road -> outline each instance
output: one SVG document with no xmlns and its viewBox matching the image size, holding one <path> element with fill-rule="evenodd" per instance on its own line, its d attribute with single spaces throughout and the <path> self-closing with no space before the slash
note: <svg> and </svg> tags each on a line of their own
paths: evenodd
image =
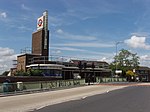
<svg viewBox="0 0 150 112">
<path fill-rule="evenodd" d="M 34 111 L 35 112 L 149 112 L 150 110 L 150 86 L 143 85 L 141 86 L 131 86 L 121 89 L 93 96 L 88 97 L 84 97 L 81 99 L 76 100 L 58 104 L 53 105 Z"/>
<path fill-rule="evenodd" d="M 108 91 L 110 91 L 123 88 L 128 86 L 130 85 L 118 85 L 118 84 L 114 86 L 112 85 L 103 85 L 95 84 L 97 85 L 84 86 L 72 88 L 59 90 L 53 91 L 48 91 L 36 93 L 27 94 L 17 95 L 5 97 L 0 97 L 0 112 L 28 112 L 33 110 L 37 110 L 39 109 L 47 106 L 69 101 L 74 100 L 81 99 L 85 97 L 93 96 L 94 95 L 106 93 Z"/>
</svg>

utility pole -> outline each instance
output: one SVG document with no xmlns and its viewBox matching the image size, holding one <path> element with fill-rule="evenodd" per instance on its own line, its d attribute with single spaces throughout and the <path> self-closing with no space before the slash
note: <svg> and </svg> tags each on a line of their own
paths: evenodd
<svg viewBox="0 0 150 112">
<path fill-rule="evenodd" d="M 116 63 L 115 70 L 116 75 L 117 73 L 118 66 L 117 65 L 118 59 L 117 55 L 118 55 L 117 51 L 118 52 L 117 46 L 119 46 L 117 45 L 124 42 L 121 41 L 119 41 L 115 43 L 116 47 L 116 54 L 115 63 L 116 61 L 115 65 Z"/>
</svg>

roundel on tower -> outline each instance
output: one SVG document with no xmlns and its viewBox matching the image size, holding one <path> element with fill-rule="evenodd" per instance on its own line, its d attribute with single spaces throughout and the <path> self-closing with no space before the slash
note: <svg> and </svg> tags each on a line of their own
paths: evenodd
<svg viewBox="0 0 150 112">
<path fill-rule="evenodd" d="M 44 23 L 43 19 L 44 21 L 43 16 L 41 16 L 41 17 L 37 19 L 37 30 L 41 29 L 45 26 L 43 25 Z"/>
<path fill-rule="evenodd" d="M 43 23 L 43 21 L 44 20 L 40 19 L 38 21 L 38 26 L 41 27 Z"/>
</svg>

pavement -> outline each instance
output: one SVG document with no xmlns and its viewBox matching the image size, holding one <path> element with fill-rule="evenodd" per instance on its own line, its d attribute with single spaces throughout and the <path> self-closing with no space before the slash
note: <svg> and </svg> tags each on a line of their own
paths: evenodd
<svg viewBox="0 0 150 112">
<path fill-rule="evenodd" d="M 32 111 L 37 110 L 46 106 L 47 106 L 64 102 L 70 101 L 72 100 L 83 99 L 87 97 L 95 95 L 100 94 L 106 93 L 113 90 L 119 89 L 130 86 L 133 86 L 129 84 L 118 85 L 116 83 L 115 86 L 105 84 L 99 85 L 101 84 L 95 84 L 97 85 L 92 85 L 79 87 L 67 89 L 53 91 L 49 91 L 37 93 L 30 94 L 18 95 L 14 96 L 0 97 L 0 111 L 3 112 L 28 112 Z M 137 84 L 135 85 L 141 85 L 139 84 L 141 83 Z M 150 84 L 146 84 L 144 85 L 148 85 Z M 143 85 L 145 84 L 140 84 Z"/>
<path fill-rule="evenodd" d="M 82 99 L 61 103 L 62 104 L 51 105 L 38 110 L 32 112 L 149 112 L 150 108 L 150 94 L 149 96 L 150 90 L 150 85 L 149 87 L 147 86 L 136 85 L 134 86 L 130 86 L 122 89 L 114 90 L 116 91 L 111 91 L 107 93 L 99 95 L 96 95 Z"/>
</svg>

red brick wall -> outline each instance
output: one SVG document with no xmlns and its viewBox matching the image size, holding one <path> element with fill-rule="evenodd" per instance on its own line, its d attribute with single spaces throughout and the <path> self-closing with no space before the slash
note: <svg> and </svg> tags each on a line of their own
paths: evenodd
<svg viewBox="0 0 150 112">
<path fill-rule="evenodd" d="M 44 49 L 44 30 L 39 30 L 41 31 L 38 31 L 32 34 L 32 54 L 36 54 L 48 57 L 49 53 L 49 32 L 48 30 L 47 41 L 47 49 Z"/>
<path fill-rule="evenodd" d="M 43 39 L 42 41 L 43 36 L 42 38 L 43 34 L 43 30 L 39 30 L 41 31 L 38 31 L 32 34 L 32 54 L 41 54 L 42 56 L 42 45 Z"/>
</svg>

